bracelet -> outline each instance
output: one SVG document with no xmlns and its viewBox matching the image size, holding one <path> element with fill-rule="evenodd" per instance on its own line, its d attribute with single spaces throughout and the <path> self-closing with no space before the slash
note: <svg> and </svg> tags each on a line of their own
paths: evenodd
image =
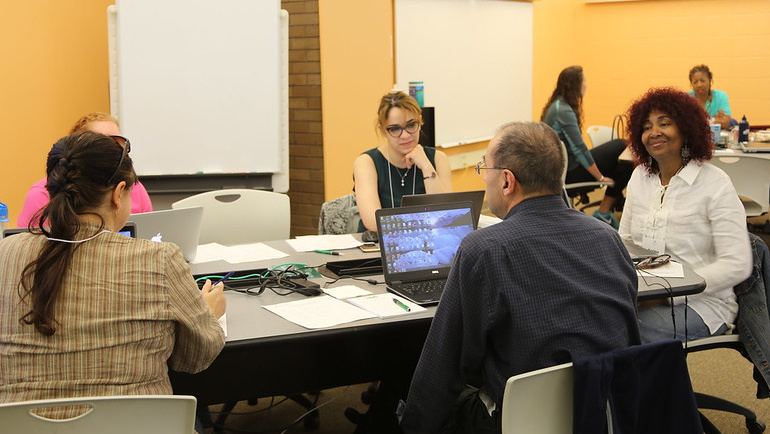
<svg viewBox="0 0 770 434">
<path fill-rule="evenodd" d="M 600 182 L 604 181 L 605 177 L 602 175 L 598 181 L 599 182 Z"/>
<path fill-rule="evenodd" d="M 423 180 L 432 179 L 432 178 L 436 178 L 437 175 L 435 171 L 431 173 L 431 175 L 424 177 L 423 176 Z"/>
</svg>

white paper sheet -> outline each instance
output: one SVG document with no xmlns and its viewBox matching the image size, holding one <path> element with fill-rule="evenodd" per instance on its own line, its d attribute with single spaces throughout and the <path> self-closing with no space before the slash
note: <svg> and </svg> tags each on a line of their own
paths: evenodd
<svg viewBox="0 0 770 434">
<path fill-rule="evenodd" d="M 219 319 L 218 317 L 218 322 L 222 329 L 223 329 L 225 337 L 227 336 L 227 328 L 226 313 L 224 313 Z"/>
<path fill-rule="evenodd" d="M 369 291 L 354 285 L 344 285 L 339 287 L 329 288 L 324 288 L 323 292 L 335 298 L 340 299 L 344 299 L 368 295 L 373 294 Z"/>
<path fill-rule="evenodd" d="M 317 250 L 339 250 L 359 247 L 363 243 L 348 233 L 343 235 L 320 235 L 302 236 L 286 241 L 292 248 L 298 252 L 307 252 Z"/>
<path fill-rule="evenodd" d="M 194 263 L 201 263 L 222 260 L 233 264 L 245 262 L 259 261 L 264 260 L 277 259 L 289 256 L 288 254 L 274 248 L 270 247 L 263 243 L 258 243 L 230 246 L 226 246 L 216 243 L 208 243 L 210 244 L 199 245 Z"/>
<path fill-rule="evenodd" d="M 345 302 L 326 295 L 322 295 L 302 300 L 263 306 L 266 309 L 282 317 L 287 320 L 306 328 L 311 329 L 324 328 L 368 318 L 375 318 L 374 314 Z"/>
<path fill-rule="evenodd" d="M 348 302 L 364 309 L 376 315 L 381 318 L 385 318 L 419 312 L 425 311 L 426 309 L 410 301 L 392 294 L 387 293 L 353 298 L 348 300 Z M 406 306 L 407 310 L 401 306 Z"/>
</svg>

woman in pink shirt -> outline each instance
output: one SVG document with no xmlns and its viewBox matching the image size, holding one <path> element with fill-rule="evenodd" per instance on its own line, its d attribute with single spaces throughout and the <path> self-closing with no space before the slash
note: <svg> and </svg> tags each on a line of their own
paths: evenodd
<svg viewBox="0 0 770 434">
<path fill-rule="evenodd" d="M 46 177 L 33 184 L 25 198 L 23 207 L 18 216 L 17 227 L 24 227 L 35 226 L 38 222 L 34 218 L 36 213 L 46 205 L 50 200 L 46 185 Z M 117 120 L 107 113 L 94 112 L 81 117 L 70 130 L 69 134 L 81 131 L 88 130 L 110 136 L 120 135 L 119 125 Z M 150 198 L 144 186 L 138 181 L 134 184 L 131 194 L 132 200 L 131 213 L 138 213 L 149 212 L 153 210 Z"/>
</svg>

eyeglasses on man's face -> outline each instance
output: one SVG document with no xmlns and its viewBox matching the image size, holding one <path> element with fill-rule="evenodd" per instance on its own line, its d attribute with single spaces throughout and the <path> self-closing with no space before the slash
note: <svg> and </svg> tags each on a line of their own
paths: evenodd
<svg viewBox="0 0 770 434">
<path fill-rule="evenodd" d="M 481 161 L 476 164 L 475 166 L 475 170 L 478 175 L 480 175 L 482 170 L 511 170 L 506 168 L 500 167 L 486 167 L 485 162 L 485 156 L 483 156 Z"/>
<path fill-rule="evenodd" d="M 112 185 L 113 180 L 117 174 L 124 160 L 126 155 L 130 152 L 131 148 L 131 144 L 129 140 L 122 136 L 114 135 L 109 136 L 119 145 L 121 146 L 122 150 L 121 156 L 119 161 L 115 169 L 106 184 L 108 187 Z"/>
<path fill-rule="evenodd" d="M 416 132 L 420 129 L 420 125 L 418 121 L 414 120 L 408 122 L 405 126 L 392 125 L 387 127 L 386 130 L 391 137 L 397 138 L 401 136 L 403 131 L 405 131 L 410 134 L 414 134 Z"/>
</svg>

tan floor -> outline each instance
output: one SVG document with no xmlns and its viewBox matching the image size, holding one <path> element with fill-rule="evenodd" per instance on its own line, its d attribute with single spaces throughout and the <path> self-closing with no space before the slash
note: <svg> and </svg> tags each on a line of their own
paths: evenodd
<svg viewBox="0 0 770 434">
<path fill-rule="evenodd" d="M 760 420 L 770 422 L 770 400 L 755 400 L 756 384 L 752 378 L 752 365 L 735 351 L 726 349 L 718 349 L 689 354 L 688 362 L 694 389 L 700 392 L 716 395 L 748 407 L 756 412 Z M 289 433 L 298 433 L 311 432 L 318 434 L 352 433 L 356 427 L 346 419 L 343 413 L 346 407 L 353 407 L 360 411 L 366 411 L 366 406 L 360 401 L 360 394 L 368 387 L 368 384 L 344 387 L 323 391 L 319 398 L 318 404 L 323 405 L 320 410 L 320 426 L 317 430 L 309 431 L 300 423 L 282 432 Z M 306 411 L 293 401 L 286 401 L 275 406 L 272 410 L 265 410 L 269 405 L 271 399 L 261 399 L 256 407 L 250 406 L 243 402 L 236 407 L 236 412 L 249 413 L 241 415 L 232 415 L 226 421 L 225 426 L 238 432 L 279 430 L 291 424 Z M 704 414 L 725 434 L 733 434 L 748 433 L 743 417 L 705 409 Z M 212 406 L 213 411 L 219 406 Z M 215 431 L 207 430 L 207 434 Z"/>
</svg>

